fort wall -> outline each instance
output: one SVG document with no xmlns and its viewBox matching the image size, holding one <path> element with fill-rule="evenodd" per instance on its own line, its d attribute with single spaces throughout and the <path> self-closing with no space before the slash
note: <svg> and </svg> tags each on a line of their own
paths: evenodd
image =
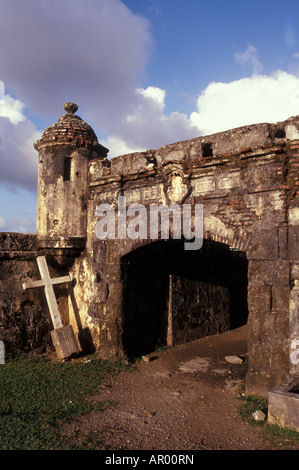
<svg viewBox="0 0 299 470">
<path fill-rule="evenodd" d="M 149 338 L 161 335 L 166 341 L 173 326 L 173 343 L 194 337 L 195 331 L 215 331 L 206 319 L 214 317 L 225 329 L 231 321 L 233 326 L 247 321 L 249 359 L 246 386 L 247 393 L 265 393 L 281 382 L 290 374 L 298 371 L 293 349 L 299 336 L 299 313 L 298 294 L 299 270 L 299 116 L 275 124 L 257 124 L 164 146 L 159 149 L 125 155 L 108 160 L 107 150 L 99 144 L 92 130 L 68 107 L 68 113 L 34 145 L 39 152 L 38 222 L 36 235 L 1 234 L 0 257 L 1 338 L 12 349 L 26 351 L 49 347 L 49 332 L 51 325 L 40 289 L 22 291 L 22 283 L 30 279 L 39 279 L 35 259 L 38 254 L 45 255 L 54 276 L 69 274 L 73 283 L 67 288 L 59 287 L 56 294 L 64 324 L 72 324 L 82 349 L 88 344 L 104 356 L 122 357 L 128 354 L 131 338 L 141 338 L 141 343 L 150 344 Z M 197 250 L 184 250 L 184 229 L 175 237 L 171 223 L 169 238 L 161 237 L 161 230 L 154 239 L 147 230 L 146 236 L 140 237 L 140 228 L 129 209 L 135 204 L 135 210 L 142 205 L 148 223 L 152 206 L 203 207 L 203 246 Z M 104 204 L 115 212 L 115 237 L 99 238 L 97 228 L 101 219 L 99 209 Z M 135 221 L 136 237 L 118 236 L 120 218 L 119 197 L 125 199 L 125 221 L 122 230 L 127 231 Z M 198 302 L 199 310 L 194 309 L 192 294 L 206 298 L 208 292 L 212 293 L 208 301 Z M 192 304 L 192 314 L 186 317 L 178 307 L 180 302 L 184 305 Z M 169 309 L 171 288 L 178 303 Z M 216 312 L 219 299 L 222 303 L 223 317 Z M 197 321 L 205 326 L 189 332 Z M 137 327 L 141 312 L 144 320 L 141 328 Z"/>
</svg>

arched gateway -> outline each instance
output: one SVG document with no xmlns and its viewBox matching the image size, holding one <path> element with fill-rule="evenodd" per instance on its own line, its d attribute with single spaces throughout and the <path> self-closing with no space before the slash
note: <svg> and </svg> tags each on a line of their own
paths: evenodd
<svg viewBox="0 0 299 470">
<path fill-rule="evenodd" d="M 66 321 L 72 324 L 80 342 L 87 332 L 94 347 L 105 355 L 139 354 L 151 349 L 160 341 L 171 344 L 236 327 L 248 320 L 249 362 L 246 385 L 248 393 L 265 393 L 299 368 L 296 352 L 299 336 L 299 252 L 298 248 L 299 236 L 299 116 L 276 124 L 257 124 L 172 144 L 161 148 L 107 159 L 108 150 L 99 144 L 93 130 L 75 114 L 77 107 L 67 103 L 67 112 L 57 123 L 46 130 L 35 146 L 39 154 L 38 204 L 37 211 L 37 250 L 46 256 L 53 272 L 70 275 L 73 280 Z M 160 217 L 158 227 L 149 216 L 162 206 L 179 209 L 179 216 L 170 215 L 168 235 Z"/>
</svg>

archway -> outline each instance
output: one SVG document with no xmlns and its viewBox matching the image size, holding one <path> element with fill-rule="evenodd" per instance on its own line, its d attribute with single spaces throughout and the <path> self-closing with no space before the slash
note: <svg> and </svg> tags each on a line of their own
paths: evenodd
<svg viewBox="0 0 299 470">
<path fill-rule="evenodd" d="M 233 329 L 246 324 L 248 315 L 247 300 L 247 264 L 246 253 L 230 249 L 227 245 L 209 240 L 204 240 L 201 250 L 184 251 L 184 240 L 172 240 L 154 242 L 129 253 L 122 258 L 121 262 L 123 289 L 123 347 L 128 357 L 136 357 L 154 351 L 158 345 L 173 345 Z"/>
</svg>

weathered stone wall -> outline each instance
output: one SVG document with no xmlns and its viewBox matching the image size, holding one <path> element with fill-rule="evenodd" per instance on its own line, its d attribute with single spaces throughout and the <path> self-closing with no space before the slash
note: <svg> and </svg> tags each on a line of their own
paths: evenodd
<svg viewBox="0 0 299 470">
<path fill-rule="evenodd" d="M 111 160 L 110 168 L 104 167 L 100 161 L 91 160 L 89 174 L 88 245 L 91 254 L 90 263 L 93 278 L 98 280 L 92 295 L 97 299 L 97 306 L 93 313 L 97 319 L 100 333 L 99 342 L 104 349 L 112 348 L 122 354 L 122 295 L 121 257 L 152 240 L 115 240 L 99 241 L 96 236 L 96 209 L 99 204 L 106 203 L 117 209 L 118 195 L 126 196 L 127 207 L 133 203 L 141 203 L 148 208 L 152 204 L 203 204 L 204 216 L 204 237 L 244 252 L 248 261 L 249 361 L 247 392 L 263 393 L 284 379 L 290 373 L 290 337 L 298 336 L 294 316 L 290 332 L 290 291 L 293 284 L 292 273 L 297 272 L 298 260 L 298 206 L 298 168 L 299 122 L 295 117 L 282 123 L 254 125 L 170 145 L 154 150 L 122 156 Z M 106 292 L 101 302 L 99 292 Z"/>
<path fill-rule="evenodd" d="M 170 337 L 168 342 L 170 346 L 190 341 L 210 335 L 222 333 L 230 329 L 230 301 L 228 288 L 220 285 L 209 284 L 179 276 L 170 276 L 170 299 L 169 314 L 171 325 Z"/>
<path fill-rule="evenodd" d="M 39 160 L 38 193 L 37 222 L 37 233 L 40 246 L 62 248 L 84 248 L 86 232 L 86 221 L 87 199 L 86 188 L 88 157 L 90 153 L 88 149 L 80 149 L 79 153 L 75 148 L 70 151 L 67 147 L 52 146 L 50 151 L 46 148 L 40 149 Z M 64 167 L 68 161 L 68 168 Z M 66 169 L 70 173 L 65 175 Z"/>
<path fill-rule="evenodd" d="M 33 351 L 40 353 L 54 351 L 50 333 L 53 327 L 46 300 L 43 287 L 23 289 L 23 284 L 31 280 L 37 280 L 41 279 L 36 260 L 37 256 L 46 255 L 50 276 L 54 278 L 68 274 L 69 266 L 61 266 L 55 258 L 61 261 L 61 255 L 53 256 L 53 252 L 50 254 L 39 247 L 36 235 L 17 233 L 0 233 L 0 340 L 4 342 L 6 352 L 15 354 Z M 72 324 L 78 337 L 80 346 L 89 351 L 94 348 L 88 331 L 83 330 L 73 291 L 73 285 L 62 284 L 53 286 L 63 325 Z M 67 258 L 68 262 L 73 264 L 73 260 Z"/>
<path fill-rule="evenodd" d="M 34 147 L 39 153 L 38 181 L 37 196 L 38 200 L 37 209 L 37 236 L 39 245 L 46 248 L 83 249 L 85 245 L 87 223 L 86 219 L 87 207 L 87 179 L 88 163 L 91 158 L 99 158 L 104 166 L 108 150 L 98 143 L 97 137 L 91 127 L 75 114 L 79 106 L 73 103 L 65 103 L 64 108 L 67 113 L 60 117 L 57 122 L 45 130 L 41 138 L 34 143 Z"/>
<path fill-rule="evenodd" d="M 22 283 L 30 278 L 39 279 L 35 258 L 42 248 L 54 276 L 69 273 L 72 280 L 71 289 L 58 288 L 57 297 L 64 324 L 72 324 L 82 345 L 88 343 L 105 356 L 123 356 L 132 336 L 148 341 L 151 335 L 155 340 L 163 329 L 165 338 L 168 325 L 168 293 L 164 299 L 170 276 L 186 277 L 191 280 L 228 289 L 230 301 L 230 319 L 234 326 L 248 318 L 249 363 L 246 384 L 247 393 L 266 393 L 293 372 L 298 371 L 299 363 L 293 360 L 299 345 L 299 249 L 299 116 L 281 123 L 248 126 L 165 146 L 158 149 L 121 156 L 108 161 L 106 157 L 107 150 L 101 147 L 92 131 L 73 115 L 74 109 L 68 106 L 66 115 L 35 144 L 40 156 L 37 237 L 2 233 L 0 248 L 1 338 L 9 350 L 31 350 L 48 343 L 50 322 L 40 289 L 22 290 Z M 184 226 L 179 235 L 180 240 L 161 240 L 161 231 L 153 238 L 147 229 L 146 238 L 119 236 L 117 229 L 121 216 L 117 213 L 119 196 L 126 196 L 126 210 L 134 203 L 142 204 L 149 222 L 152 204 L 177 205 L 181 208 L 188 203 L 193 209 L 200 203 L 203 207 L 203 249 L 195 251 L 178 248 L 176 243 L 183 244 Z M 99 239 L 97 229 L 100 215 L 96 210 L 100 204 L 107 204 L 114 210 L 116 231 L 114 239 Z M 143 330 L 133 329 L 139 311 Z M 125 231 L 135 219 L 132 214 L 125 219 Z M 149 329 L 151 333 L 146 339 L 142 332 Z"/>
<path fill-rule="evenodd" d="M 0 338 L 4 343 L 6 352 L 11 353 L 28 352 L 34 350 L 43 352 L 50 346 L 50 322 L 47 313 L 47 308 L 46 303 L 39 289 L 33 289 L 23 290 L 22 284 L 29 279 L 40 279 L 36 262 L 36 257 L 39 253 L 36 241 L 36 236 L 32 235 L 15 233 L 0 233 Z"/>
<path fill-rule="evenodd" d="M 298 192 L 299 178 L 299 141 L 290 144 L 290 153 L 288 175 L 289 194 L 286 203 L 288 206 L 288 255 L 291 267 L 290 274 L 290 280 L 291 290 L 289 302 L 289 331 L 290 335 L 289 339 L 290 347 L 290 373 L 298 373 L 299 367 L 299 196 Z"/>
</svg>

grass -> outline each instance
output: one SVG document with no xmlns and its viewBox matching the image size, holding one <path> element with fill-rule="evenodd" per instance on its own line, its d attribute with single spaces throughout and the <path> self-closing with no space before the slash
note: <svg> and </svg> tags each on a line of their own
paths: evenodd
<svg viewBox="0 0 299 470">
<path fill-rule="evenodd" d="M 89 357 L 86 362 L 77 362 L 73 361 L 58 363 L 52 363 L 43 358 L 34 356 L 25 356 L 7 359 L 6 364 L 0 365 L 0 450 L 59 450 L 68 449 L 70 445 L 67 440 L 59 435 L 58 428 L 65 421 L 75 416 L 86 414 L 92 411 L 101 411 L 113 403 L 93 400 L 92 397 L 98 389 L 101 383 L 108 375 L 117 373 L 121 368 L 125 367 L 121 363 L 101 360 L 94 356 Z M 82 444 L 78 443 L 79 449 Z"/>
<path fill-rule="evenodd" d="M 268 423 L 267 420 L 263 421 L 256 421 L 251 414 L 258 410 L 263 411 L 267 417 L 268 402 L 266 398 L 256 395 L 249 395 L 247 396 L 239 396 L 238 399 L 240 402 L 239 411 L 239 415 L 244 421 L 258 429 L 259 434 L 263 440 L 267 448 L 272 449 L 299 449 L 299 434 L 296 430 L 288 428 L 283 428 L 277 425 Z"/>
<path fill-rule="evenodd" d="M 237 397 L 241 402 L 239 410 L 239 414 L 243 420 L 254 426 L 260 426 L 265 422 L 261 421 L 255 421 L 253 417 L 252 418 L 252 413 L 258 410 L 263 411 L 266 415 L 267 411 L 268 403 L 266 398 L 256 395 L 249 395 L 245 396 Z"/>
</svg>

